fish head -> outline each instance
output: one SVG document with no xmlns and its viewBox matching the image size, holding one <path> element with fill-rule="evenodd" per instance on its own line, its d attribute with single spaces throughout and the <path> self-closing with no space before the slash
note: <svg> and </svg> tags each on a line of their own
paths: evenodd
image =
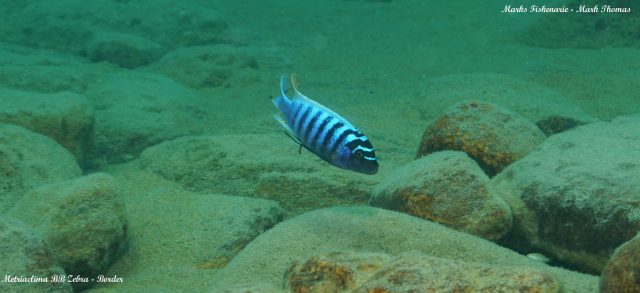
<svg viewBox="0 0 640 293">
<path fill-rule="evenodd" d="M 343 157 L 343 161 L 340 167 L 360 173 L 372 175 L 377 173 L 378 169 L 378 164 L 377 159 L 373 150 L 365 152 L 365 151 L 358 149 L 351 151 L 345 148 L 345 154 Z"/>
</svg>

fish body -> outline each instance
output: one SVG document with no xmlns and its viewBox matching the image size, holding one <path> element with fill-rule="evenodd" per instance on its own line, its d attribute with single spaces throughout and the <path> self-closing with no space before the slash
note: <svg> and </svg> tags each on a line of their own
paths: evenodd
<svg viewBox="0 0 640 293">
<path fill-rule="evenodd" d="M 287 79 L 283 74 L 280 84 L 281 95 L 272 100 L 274 104 L 280 113 L 275 115 L 276 120 L 284 126 L 286 130 L 296 136 L 302 146 L 314 153 L 319 157 L 329 163 L 338 167 L 366 174 L 375 174 L 378 169 L 378 164 L 374 149 L 368 138 L 347 120 L 333 111 L 303 95 L 297 89 L 292 77 L 291 81 L 294 95 L 290 98 L 285 94 Z"/>
</svg>

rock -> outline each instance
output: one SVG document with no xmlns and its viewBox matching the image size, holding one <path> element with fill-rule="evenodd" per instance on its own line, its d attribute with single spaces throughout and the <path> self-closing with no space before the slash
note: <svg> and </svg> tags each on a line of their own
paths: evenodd
<svg viewBox="0 0 640 293">
<path fill-rule="evenodd" d="M 231 42 L 226 32 L 228 25 L 222 19 L 219 13 L 201 5 L 195 5 L 183 3 L 158 3 L 150 0 L 138 1 L 123 1 L 116 3 L 109 0 L 100 0 L 89 6 L 85 2 L 77 0 L 61 0 L 54 5 L 44 2 L 34 2 L 13 11 L 6 18 L 6 25 L 14 28 L 6 31 L 5 41 L 37 48 L 50 49 L 78 55 L 85 55 L 86 46 L 98 32 L 124 33 L 144 38 L 169 48 L 225 42 Z"/>
<path fill-rule="evenodd" d="M 257 59 L 235 47 L 218 45 L 220 46 L 204 46 L 190 47 L 176 50 L 168 54 L 159 62 L 151 68 L 154 72 L 158 72 L 166 75 L 177 81 L 194 88 L 214 88 L 221 87 L 242 86 L 251 83 L 255 83 L 259 81 L 258 72 L 259 67 Z"/>
<path fill-rule="evenodd" d="M 497 174 L 508 165 L 524 156 L 544 140 L 545 136 L 536 126 L 514 113 L 497 105 L 484 102 L 468 101 L 454 105 L 428 126 L 424 133 L 416 157 L 420 157 L 433 152 L 443 150 L 462 150 L 479 163 L 482 169 L 490 176 Z"/>
<path fill-rule="evenodd" d="M 114 264 L 106 275 L 116 274 L 125 278 L 126 282 L 120 283 L 100 284 L 97 289 L 116 292 L 145 291 L 151 288 L 163 291 L 179 291 L 185 288 L 202 292 L 209 286 L 212 278 L 240 251 L 257 236 L 272 227 L 282 219 L 284 213 L 277 202 L 261 199 L 215 194 L 199 194 L 188 192 L 155 175 L 130 166 L 118 172 L 118 180 L 125 192 L 124 200 L 127 207 L 129 224 L 129 248 L 126 254 Z"/>
<path fill-rule="evenodd" d="M 198 96 L 181 85 L 167 78 L 147 73 L 124 72 L 108 76 L 100 83 L 95 84 L 86 92 L 87 96 L 96 104 L 95 137 L 91 157 L 93 165 L 99 165 L 105 162 L 112 163 L 117 163 L 131 160 L 137 157 L 144 148 L 167 140 L 182 136 L 201 132 L 211 116 L 203 110 Z"/>
<path fill-rule="evenodd" d="M 596 292 L 598 277 L 584 275 L 558 268 L 553 268 L 478 237 L 452 230 L 438 224 L 400 213 L 371 207 L 360 206 L 358 207 L 336 207 L 309 212 L 281 223 L 259 236 L 245 247 L 215 278 L 211 287 L 213 291 L 230 286 L 269 284 L 277 287 L 281 285 L 287 271 L 295 260 L 305 260 L 315 256 L 344 252 L 384 253 L 394 255 L 411 250 L 418 250 L 427 255 L 461 261 L 482 263 L 488 265 L 526 266 L 540 270 L 553 276 L 563 285 L 564 292 Z"/>
<path fill-rule="evenodd" d="M 87 54 L 90 60 L 94 62 L 100 62 L 104 61 L 112 63 L 124 68 L 131 69 L 151 64 L 160 59 L 164 53 L 164 49 L 159 44 L 138 36 L 118 33 L 99 33 L 94 36 L 87 46 Z"/>
<path fill-rule="evenodd" d="M 429 256 L 417 251 L 408 251 L 393 257 L 385 254 L 353 253 L 331 254 L 327 256 L 312 257 L 302 264 L 294 263 L 287 273 L 288 286 L 292 292 L 455 292 L 461 288 L 468 292 L 560 292 L 560 283 L 551 275 L 540 270 L 528 267 L 487 265 L 480 263 L 467 262 Z"/>
<path fill-rule="evenodd" d="M 81 93 L 92 83 L 97 81 L 104 75 L 114 70 L 114 66 L 102 64 L 88 64 L 85 59 L 79 57 L 75 58 L 67 54 L 56 53 L 49 50 L 37 50 L 4 43 L 0 45 L 0 84 L 7 87 L 28 92 L 50 93 L 52 94 L 67 91 L 77 93 Z"/>
<path fill-rule="evenodd" d="M 80 164 L 84 165 L 92 137 L 93 121 L 93 109 L 85 97 L 68 92 L 64 92 L 52 94 L 42 94 L 5 89 L 1 89 L 0 94 L 0 121 L 21 126 L 38 133 L 45 135 L 54 140 L 72 153 Z"/>
<path fill-rule="evenodd" d="M 359 287 L 368 280 L 370 279 L 393 259 L 391 255 L 380 253 L 355 253 L 332 253 L 327 255 L 317 256 L 313 256 L 302 262 L 294 261 L 290 268 L 286 271 L 286 281 L 290 292 L 349 292 L 354 289 Z"/>
<path fill-rule="evenodd" d="M 636 235 L 637 236 L 617 248 L 609 261 L 606 265 L 602 273 L 600 280 L 600 293 L 626 292 L 640 292 L 640 284 L 638 281 L 638 276 L 640 276 L 640 236 Z"/>
<path fill-rule="evenodd" d="M 49 248 L 37 232 L 34 231 L 22 223 L 4 215 L 0 215 L 0 272 L 3 278 L 0 284 L 0 291 L 7 292 L 73 292 L 69 282 L 54 282 L 52 276 L 66 276 L 65 272 L 56 262 Z M 7 276 L 11 279 L 16 278 L 46 278 L 47 282 L 35 280 L 20 281 L 6 281 Z"/>
<path fill-rule="evenodd" d="M 399 211 L 415 216 L 440 223 L 451 228 L 469 233 L 491 240 L 496 240 L 508 231 L 511 225 L 511 212 L 509 207 L 501 198 L 491 194 L 487 187 L 489 180 L 477 164 L 464 153 L 451 151 L 436 152 L 412 162 L 397 170 L 392 174 L 384 179 L 376 188 L 370 201 L 371 205 Z"/>
<path fill-rule="evenodd" d="M 347 204 L 365 204 L 370 196 L 371 188 L 377 181 L 373 178 L 352 172 L 347 172 L 329 165 L 308 151 L 298 155 L 297 146 L 294 146 L 285 135 L 221 135 L 217 136 L 199 136 L 183 137 L 148 148 L 142 153 L 140 160 L 142 167 L 168 180 L 174 181 L 189 190 L 201 193 L 219 193 L 261 197 L 278 200 L 290 216 L 321 206 Z"/>
<path fill-rule="evenodd" d="M 640 229 L 640 217 L 637 212 L 637 207 L 640 203 L 640 186 L 638 182 L 640 175 L 640 125 L 640 117 L 622 117 L 610 122 L 600 122 L 578 127 L 549 137 L 533 152 L 510 166 L 492 180 L 491 188 L 505 199 L 512 209 L 514 222 L 508 245 L 519 251 L 528 250 L 541 251 L 560 261 L 585 271 L 600 273 L 614 249 L 637 234 Z"/>
<path fill-rule="evenodd" d="M 0 123 L 0 211 L 5 211 L 12 207 L 29 189 L 45 184 L 73 178 L 80 176 L 81 170 L 72 154 L 51 139 L 18 126 Z"/>
<path fill-rule="evenodd" d="M 538 121 L 536 124 L 543 132 L 547 136 L 548 136 L 568 130 L 572 129 L 578 126 L 585 124 L 585 123 L 575 119 L 569 117 L 555 116 L 551 116 L 544 119 Z"/>
<path fill-rule="evenodd" d="M 105 273 L 125 246 L 127 230 L 127 226 L 124 210 L 116 183 L 111 176 L 101 173 L 91 175 L 39 187 L 26 194 L 9 213 L 34 228 L 42 234 L 51 247 L 54 258 L 65 270 L 67 274 L 93 278 Z M 71 283 L 76 290 L 95 284 L 93 281 L 88 283 Z"/>
</svg>

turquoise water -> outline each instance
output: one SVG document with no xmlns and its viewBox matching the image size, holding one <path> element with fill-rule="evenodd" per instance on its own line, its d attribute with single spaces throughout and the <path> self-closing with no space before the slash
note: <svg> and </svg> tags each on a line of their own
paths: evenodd
<svg viewBox="0 0 640 293">
<path fill-rule="evenodd" d="M 409 292 L 449 292 L 462 287 L 474 292 L 503 290 L 507 292 L 535 288 L 541 292 L 616 292 L 629 283 L 605 272 L 617 265 L 630 272 L 638 267 L 618 262 L 614 250 L 635 237 L 639 229 L 640 129 L 640 58 L 639 5 L 632 1 L 553 1 L 549 2 L 373 0 L 289 1 L 179 1 L 126 0 L 0 1 L 0 263 L 0 291 L 17 292 Z M 290 137 L 273 117 L 278 111 L 271 101 L 280 95 L 280 76 L 292 74 L 299 92 L 323 106 L 292 116 Z M 374 148 L 379 168 L 354 168 L 352 160 L 372 157 L 363 134 Z M 297 97 L 289 85 L 285 95 Z"/>
</svg>

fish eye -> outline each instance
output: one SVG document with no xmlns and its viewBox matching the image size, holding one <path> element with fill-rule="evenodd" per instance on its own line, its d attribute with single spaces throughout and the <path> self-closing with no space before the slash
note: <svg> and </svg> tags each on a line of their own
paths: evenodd
<svg viewBox="0 0 640 293">
<path fill-rule="evenodd" d="M 360 159 L 364 158 L 362 157 L 364 156 L 362 151 L 357 151 L 355 154 L 356 158 Z"/>
</svg>

